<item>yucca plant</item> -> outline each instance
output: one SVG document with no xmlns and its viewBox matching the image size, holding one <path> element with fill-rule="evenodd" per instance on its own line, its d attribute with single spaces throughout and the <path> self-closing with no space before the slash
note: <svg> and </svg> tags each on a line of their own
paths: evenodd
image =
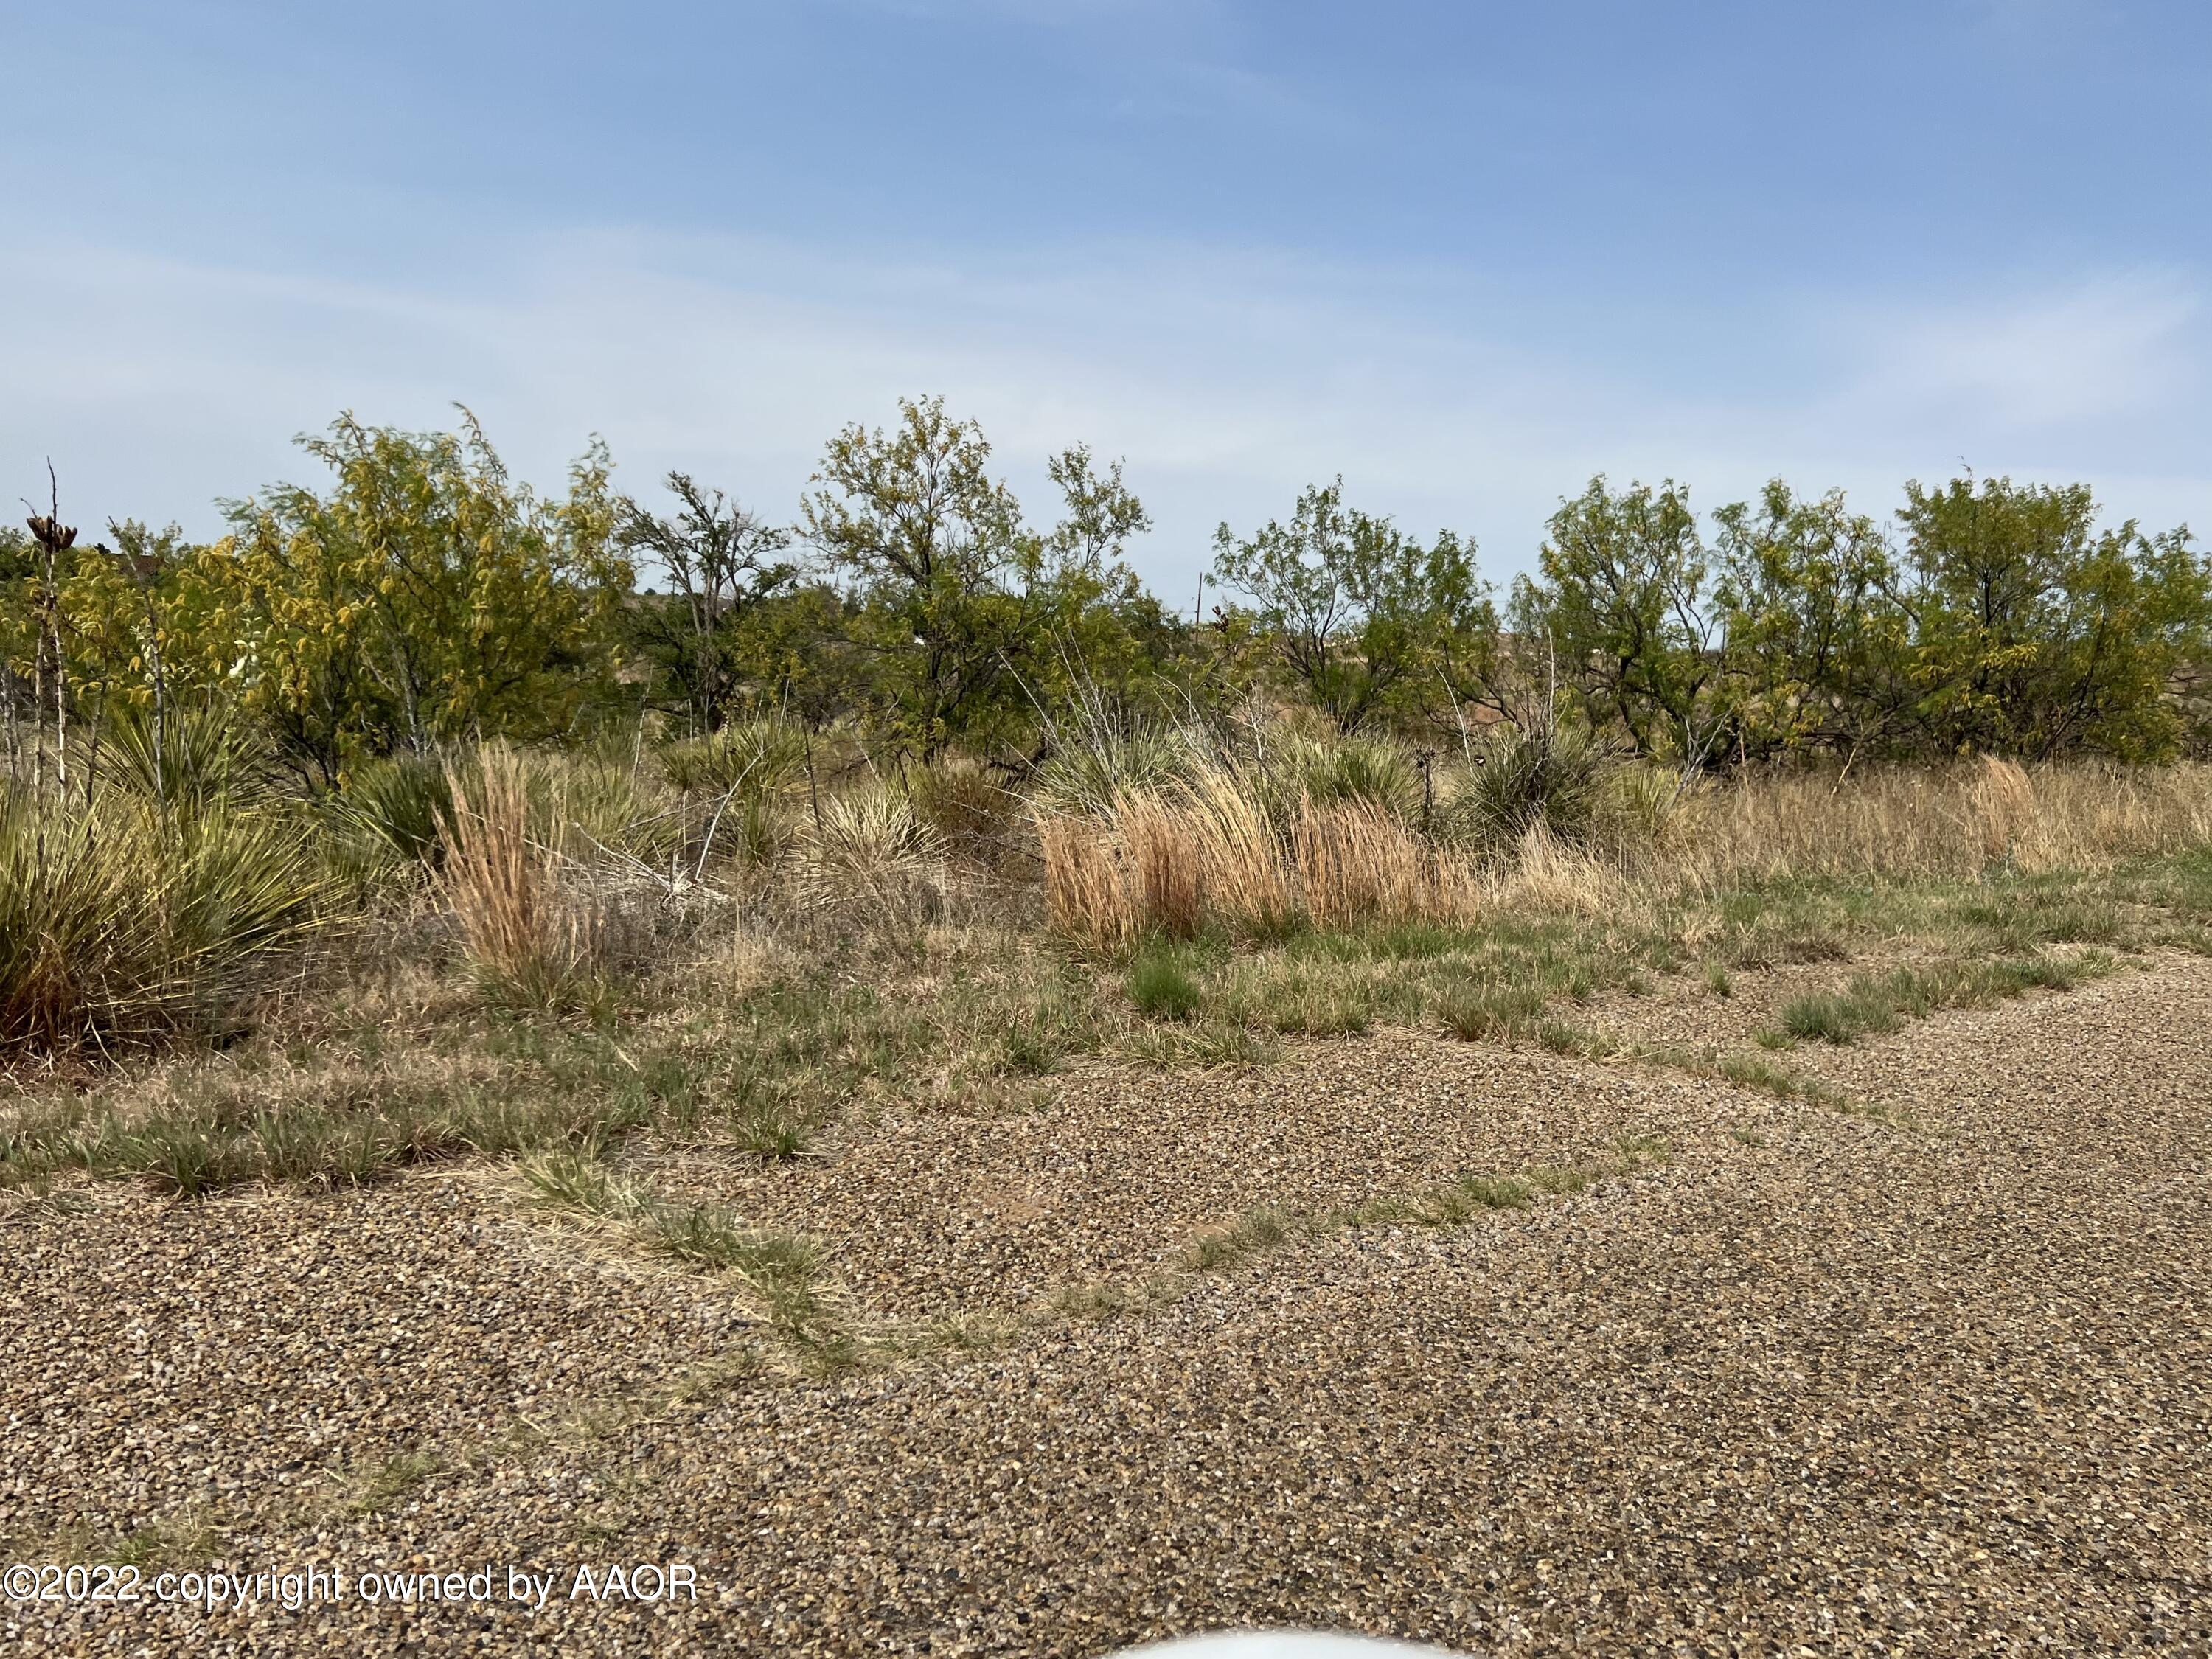
<svg viewBox="0 0 2212 1659">
<path fill-rule="evenodd" d="M 370 762 L 349 776 L 331 808 L 337 834 L 355 843 L 371 858 L 398 866 L 434 866 L 441 857 L 453 825 L 453 798 L 444 761 L 434 756 L 403 755 Z"/>
<path fill-rule="evenodd" d="M 719 795 L 738 790 L 767 795 L 787 787 L 803 775 L 805 763 L 805 737 L 799 727 L 780 720 L 764 719 L 735 722 L 708 736 L 668 744 L 658 753 L 662 771 L 671 784 L 685 793 Z"/>
<path fill-rule="evenodd" d="M 11 793 L 0 799 L 0 1049 L 44 1054 L 143 1047 L 233 1024 L 247 1000 L 272 983 L 316 924 L 325 888 L 310 848 L 298 830 L 277 818 L 217 807 L 192 817 L 112 790 L 76 806 Z"/>
<path fill-rule="evenodd" d="M 151 711 L 125 706 L 110 710 L 100 735 L 99 786 L 153 803 L 185 819 L 198 818 L 225 806 L 241 807 L 266 801 L 273 793 L 264 763 L 250 730 L 228 705 L 213 700 L 168 705 L 157 720 Z"/>
<path fill-rule="evenodd" d="M 928 876 L 943 854 L 942 842 L 918 817 L 904 792 L 879 785 L 823 801 L 819 819 L 803 827 L 800 846 L 807 877 L 818 893 L 828 897 L 910 898 L 927 884 Z"/>
<path fill-rule="evenodd" d="M 1278 797 L 1278 816 L 1286 823 L 1303 803 L 1320 807 L 1356 804 L 1403 819 L 1417 815 L 1424 795 L 1414 757 L 1401 742 L 1383 736 L 1290 732 L 1271 748 L 1265 760 L 1265 771 Z"/>
<path fill-rule="evenodd" d="M 1447 802 L 1441 820 L 1451 838 L 1476 849 L 1501 852 L 1515 846 L 1529 832 L 1538 830 L 1564 842 L 1578 843 L 1589 840 L 1601 806 L 1607 774 L 1614 758 L 1606 744 L 1583 726 L 1561 720 L 1540 718 L 1492 736 L 1476 753 L 1477 763 Z"/>
<path fill-rule="evenodd" d="M 1188 769 L 1193 749 L 1179 732 L 1150 726 L 1138 726 L 1126 731 L 1080 729 L 1067 734 L 1038 766 L 1028 786 L 1032 801 L 1041 810 L 1103 818 L 1110 817 L 1120 799 L 1158 789 Z"/>
</svg>

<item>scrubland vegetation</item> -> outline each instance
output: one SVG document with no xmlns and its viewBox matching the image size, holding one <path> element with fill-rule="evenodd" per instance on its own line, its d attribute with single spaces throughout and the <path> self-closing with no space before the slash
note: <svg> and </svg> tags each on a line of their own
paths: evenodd
<svg viewBox="0 0 2212 1659">
<path fill-rule="evenodd" d="M 0 1046 L 10 1079 L 0 1178 L 36 1194 L 85 1171 L 191 1194 L 250 1182 L 329 1188 L 462 1155 L 520 1159 L 543 1199 L 626 1229 L 665 1254 L 757 1275 L 808 1325 L 805 1246 L 653 1193 L 654 1160 L 686 1152 L 768 1162 L 807 1156 L 856 1113 L 1025 1110 L 1052 1073 L 1083 1064 L 1262 1065 L 1284 1040 L 1401 1024 L 1592 1055 L 1620 1051 L 1582 1012 L 1674 975 L 1725 1000 L 1740 974 L 1786 962 L 1867 963 L 1843 991 L 1788 1005 L 1752 1050 L 1627 1052 L 1785 1094 L 1808 1090 L 1784 1051 L 2096 973 L 2148 948 L 2212 949 L 2211 568 L 2184 533 L 2100 528 L 2087 492 L 1966 479 L 1909 490 L 1893 526 L 1781 487 L 1700 520 L 1680 486 L 1592 486 L 1562 507 L 1529 577 L 1498 604 L 1462 538 L 1417 540 L 1316 487 L 1283 522 L 1218 538 L 1210 619 L 1173 615 L 1121 562 L 1146 515 L 1120 473 L 1077 447 L 1051 465 L 1062 516 L 1038 528 L 992 472 L 981 433 L 921 403 L 890 430 L 842 433 L 788 531 L 679 476 L 665 515 L 617 494 L 596 449 L 550 501 L 512 481 L 480 431 L 418 436 L 343 422 L 305 447 L 333 477 L 236 501 L 215 544 L 123 523 L 94 543 L 45 514 L 0 542 L 0 641 L 9 780 L 0 814 Z"/>
</svg>

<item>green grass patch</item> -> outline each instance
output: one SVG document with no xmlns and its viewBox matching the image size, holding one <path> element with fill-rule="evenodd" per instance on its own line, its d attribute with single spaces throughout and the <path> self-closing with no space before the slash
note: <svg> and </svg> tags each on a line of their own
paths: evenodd
<svg viewBox="0 0 2212 1659">
<path fill-rule="evenodd" d="M 1860 1100 L 1827 1084 L 1760 1054 L 1735 1051 L 1720 1055 L 1709 1065 L 1711 1074 L 1782 1101 L 1808 1103 L 1842 1115 L 1865 1118 L 1901 1128 L 1916 1129 L 1921 1127 L 1910 1115 L 1884 1104 Z M 1685 1062 L 1685 1069 L 1705 1070 L 1708 1067 Z"/>
<path fill-rule="evenodd" d="M 1436 1012 L 1445 1033 L 1463 1041 L 1511 1042 L 1533 1031 L 1547 1002 L 1542 990 L 1528 985 L 1485 985 L 1451 988 L 1438 998 Z"/>
<path fill-rule="evenodd" d="M 1156 1025 L 1139 1028 L 1120 1040 L 1114 1052 L 1121 1058 L 1163 1069 L 1261 1066 L 1270 1063 L 1278 1056 L 1275 1040 L 1245 1025 L 1218 1019 L 1209 1019 L 1194 1024 Z"/>
<path fill-rule="evenodd" d="M 1856 975 L 1840 992 L 1802 996 L 1784 1006 L 1778 1016 L 1779 1031 L 1790 1039 L 1846 1045 L 1866 1035 L 1884 1035 L 1942 1009 L 1986 1006 L 2040 988 L 2063 990 L 2114 971 L 2118 963 L 2109 953 L 2091 952 L 2071 957 L 2039 956 L 1984 961 L 1958 961 L 1897 969 L 1881 975 Z"/>
<path fill-rule="evenodd" d="M 775 1335 L 813 1369 L 825 1372 L 849 1369 L 864 1361 L 863 1346 L 829 1286 L 822 1249 L 814 1241 L 749 1224 L 725 1206 L 671 1201 L 610 1170 L 601 1161 L 585 1153 L 561 1150 L 525 1162 L 521 1174 L 541 1207 L 588 1218 L 613 1227 L 644 1252 L 698 1271 L 732 1275 L 750 1287 Z"/>
<path fill-rule="evenodd" d="M 1132 1003 L 1139 1012 L 1151 1018 L 1179 1021 L 1190 1019 L 1198 1013 L 1205 1000 L 1201 988 L 1179 954 L 1168 950 L 1154 949 L 1143 951 L 1133 961 L 1127 975 L 1127 988 Z"/>
</svg>

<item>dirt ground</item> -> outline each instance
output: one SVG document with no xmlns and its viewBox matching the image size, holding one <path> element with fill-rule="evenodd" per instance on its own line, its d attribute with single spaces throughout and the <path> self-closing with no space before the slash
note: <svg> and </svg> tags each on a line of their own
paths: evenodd
<svg viewBox="0 0 2212 1659">
<path fill-rule="evenodd" d="M 2059 994 L 1936 1017 L 1890 1037 L 1792 1057 L 1853 1096 L 1898 1107 L 1904 1127 L 1649 1068 L 1393 1034 L 1315 1046 L 1255 1073 L 1080 1073 L 1032 1116 L 890 1119 L 852 1130 L 818 1165 L 772 1173 L 680 1170 L 766 1221 L 823 1237 L 852 1294 L 884 1318 L 1015 1314 L 1029 1322 L 980 1352 L 813 1381 L 776 1362 L 739 1286 L 658 1267 L 530 1211 L 505 1171 L 453 1168 L 328 1198 L 258 1194 L 181 1205 L 93 1186 L 7 1213 L 0 1522 L 14 1561 L 120 1562 L 145 1596 L 170 1571 L 270 1576 L 252 1605 L 0 1601 L 0 1638 L 19 1653 L 476 1652 L 1083 1655 L 1210 1627 L 1291 1625 L 1364 1630 L 1483 1654 L 2212 1652 L 2212 963 L 2171 960 Z M 1197 1231 L 1260 1206 L 1319 1212 L 1472 1173 L 1601 1165 L 1626 1136 L 1667 1151 L 1640 1170 L 1447 1228 L 1375 1224 L 1297 1240 L 1181 1285 L 1146 1311 L 1094 1319 L 1049 1315 L 1056 1289 L 1171 1266 Z M 412 1603 L 372 1601 L 394 1574 L 411 1581 Z"/>
</svg>

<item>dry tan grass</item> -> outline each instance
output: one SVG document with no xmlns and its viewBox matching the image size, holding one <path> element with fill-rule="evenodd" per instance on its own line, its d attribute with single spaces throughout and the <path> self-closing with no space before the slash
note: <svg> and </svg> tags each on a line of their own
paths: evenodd
<svg viewBox="0 0 2212 1659">
<path fill-rule="evenodd" d="M 1688 799 L 1656 876 L 1704 888 L 1790 874 L 1972 875 L 1996 864 L 2027 872 L 2106 868 L 2123 860 L 2170 852 L 2212 841 L 2212 769 L 2197 764 L 2147 769 L 2082 763 L 2024 768 L 2014 762 L 1987 758 L 1948 769 L 1874 771 L 1844 779 L 1807 774 L 1769 777 L 1707 790 Z"/>
<path fill-rule="evenodd" d="M 1179 804 L 1190 855 L 1199 872 L 1199 885 L 1206 909 L 1239 933 L 1262 936 L 1280 932 L 1292 922 L 1297 912 L 1291 872 L 1286 866 L 1276 826 L 1258 792 L 1227 768 L 1206 767 L 1187 787 Z"/>
<path fill-rule="evenodd" d="M 1402 818 L 1371 803 L 1301 804 L 1285 823 L 1271 819 L 1260 793 L 1228 768 L 1202 773 L 1190 783 L 1124 796 L 1104 817 L 1041 815 L 1038 828 L 1050 915 L 1065 934 L 1120 945 L 1149 932 L 1187 939 L 1210 927 L 1262 938 L 1302 921 L 1334 928 L 1406 921 L 1463 922 L 1492 908 L 1601 917 L 1668 891 L 1706 890 L 1793 875 L 1972 876 L 1997 866 L 2025 872 L 2108 868 L 2120 861 L 2212 842 L 2212 769 L 2196 765 L 2145 770 L 2095 765 L 2036 767 L 1992 758 L 1938 770 L 1872 771 L 1844 780 L 1804 773 L 1711 786 L 1644 814 L 1634 848 L 1574 847 L 1538 827 L 1523 836 L 1509 860 L 1477 869 L 1428 845 Z"/>
<path fill-rule="evenodd" d="M 1469 919 L 1483 903 L 1482 887 L 1471 868 L 1426 844 L 1401 817 L 1370 803 L 1357 801 L 1320 805 L 1306 799 L 1279 825 L 1250 782 L 1226 769 L 1207 769 L 1185 784 L 1121 796 L 1104 818 L 1045 813 L 1036 821 L 1048 908 L 1056 928 L 1103 945 L 1121 944 L 1148 933 L 1186 939 L 1212 926 L 1248 937 L 1273 937 L 1304 921 L 1334 927 L 1421 920 L 1444 921 Z"/>
<path fill-rule="evenodd" d="M 1064 934 L 1112 945 L 1127 941 L 1141 912 L 1131 901 L 1123 866 L 1108 832 L 1092 819 L 1057 813 L 1042 814 L 1036 822 L 1048 909 L 1054 926 Z"/>
<path fill-rule="evenodd" d="M 1492 902 L 1502 908 L 1595 917 L 1619 910 L 1632 896 L 1634 886 L 1619 866 L 1593 854 L 1565 844 L 1538 824 L 1523 834 L 1512 862 L 1492 876 Z"/>
<path fill-rule="evenodd" d="M 467 960 L 487 989 L 505 999 L 535 1006 L 561 1002 L 591 970 L 599 943 L 596 910 L 586 899 L 563 888 L 557 854 L 532 837 L 528 772 L 522 759 L 510 750 L 489 745 L 479 751 L 474 769 L 448 771 L 455 805 L 451 841 L 440 876 L 440 887 L 459 924 Z"/>
<path fill-rule="evenodd" d="M 1321 925 L 1344 927 L 1374 922 L 1454 921 L 1470 919 L 1485 903 L 1483 887 L 1468 866 L 1425 844 L 1401 819 L 1371 804 L 1356 803 L 1319 808 L 1306 802 L 1291 827 L 1291 848 L 1306 915 Z"/>
<path fill-rule="evenodd" d="M 1432 860 L 1396 817 L 1365 803 L 1318 809 L 1306 801 L 1291 825 L 1290 853 L 1297 871 L 1307 915 L 1328 927 L 1352 925 L 1370 918 L 1400 919 L 1419 912 Z"/>
<path fill-rule="evenodd" d="M 1127 800 L 1116 814 L 1126 862 L 1133 916 L 1115 925 L 1118 932 L 1133 924 L 1152 927 L 1171 938 L 1184 939 L 1196 935 L 1203 920 L 1200 884 L 1200 867 L 1186 816 L 1156 795 L 1140 795 Z"/>
</svg>

